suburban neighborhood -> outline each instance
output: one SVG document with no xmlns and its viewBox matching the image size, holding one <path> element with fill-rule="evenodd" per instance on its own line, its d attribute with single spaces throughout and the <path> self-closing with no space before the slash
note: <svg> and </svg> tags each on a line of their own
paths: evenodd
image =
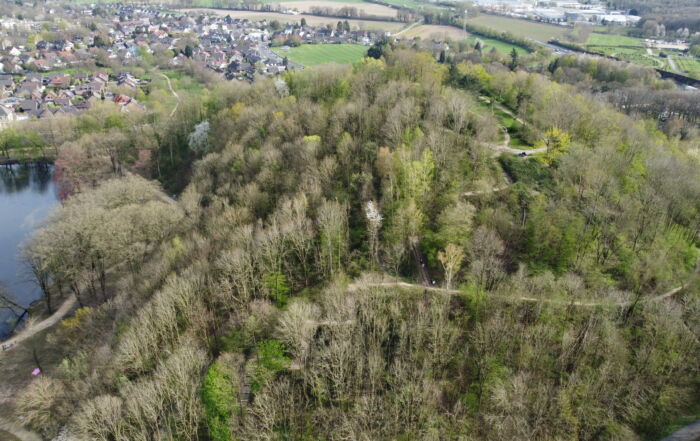
<svg viewBox="0 0 700 441">
<path fill-rule="evenodd" d="M 293 68 L 300 69 L 304 67 L 289 60 L 284 54 L 292 47 L 307 44 L 353 43 L 369 46 L 384 33 L 374 31 L 351 29 L 347 21 L 336 26 L 317 26 L 282 24 L 274 20 L 252 21 L 248 19 L 200 12 L 171 11 L 153 6 L 115 5 L 92 6 L 76 4 L 58 9 L 46 9 L 41 5 L 35 17 L 3 18 L 0 23 L 0 123 L 33 118 L 49 118 L 64 114 L 75 114 L 87 109 L 97 101 L 111 101 L 125 112 L 142 106 L 139 99 L 150 79 L 139 77 L 127 68 L 155 64 L 162 68 L 175 68 L 191 62 L 231 80 L 252 81 L 257 76 L 274 76 Z M 58 13 L 61 20 L 48 19 Z"/>
</svg>

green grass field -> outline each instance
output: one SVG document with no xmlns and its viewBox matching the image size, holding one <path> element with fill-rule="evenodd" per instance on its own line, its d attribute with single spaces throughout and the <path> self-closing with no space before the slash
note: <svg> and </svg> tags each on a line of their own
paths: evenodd
<svg viewBox="0 0 700 441">
<path fill-rule="evenodd" d="M 533 39 L 545 42 L 553 38 L 561 39 L 568 28 L 512 18 L 485 14 L 482 14 L 476 17 L 467 19 L 467 22 L 471 24 L 488 27 L 500 31 L 508 31 L 513 34 L 520 37 Z"/>
<path fill-rule="evenodd" d="M 674 57 L 673 59 L 675 63 L 679 70 L 686 72 L 689 76 L 700 79 L 700 59 L 696 58 L 684 57 Z"/>
<path fill-rule="evenodd" d="M 645 46 L 644 41 L 640 38 L 631 37 L 619 35 L 595 33 L 592 33 L 587 42 L 587 46 L 608 46 L 612 47 L 627 46 L 644 48 Z"/>
<path fill-rule="evenodd" d="M 596 33 L 592 33 L 587 43 L 587 49 L 593 51 L 620 58 L 633 62 L 657 68 L 673 71 L 667 58 L 659 57 L 659 50 L 654 50 L 653 55 L 648 54 L 643 40 L 639 38 L 610 34 Z M 677 68 L 680 72 L 695 78 L 700 78 L 700 62 L 697 58 L 673 56 L 679 53 L 666 50 L 665 53 L 672 56 Z"/>
<path fill-rule="evenodd" d="M 279 55 L 288 57 L 290 60 L 305 66 L 311 66 L 328 63 L 346 64 L 355 62 L 364 57 L 368 49 L 367 46 L 348 44 L 306 44 L 292 48 L 287 52 L 276 50 Z"/>
<path fill-rule="evenodd" d="M 384 2 L 393 6 L 409 8 L 421 11 L 428 11 L 441 12 L 449 10 L 445 7 L 433 5 L 428 3 L 414 0 L 383 0 Z"/>
</svg>

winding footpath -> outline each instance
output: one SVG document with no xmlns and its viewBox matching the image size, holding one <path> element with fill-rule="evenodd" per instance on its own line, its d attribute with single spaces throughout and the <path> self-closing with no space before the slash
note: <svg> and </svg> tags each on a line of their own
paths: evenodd
<svg viewBox="0 0 700 441">
<path fill-rule="evenodd" d="M 397 37 L 415 27 L 423 23 L 423 20 L 421 19 L 402 29 L 394 34 L 393 33 L 393 37 Z"/>
<path fill-rule="evenodd" d="M 533 149 L 518 149 L 510 147 L 511 137 L 505 126 L 499 126 L 503 134 L 504 138 L 502 142 L 498 144 L 486 144 L 493 152 L 493 157 L 497 157 L 504 153 L 518 156 L 525 155 L 524 159 L 529 159 L 531 155 L 548 151 L 546 147 L 542 147 Z M 471 197 L 500 192 L 509 188 L 512 183 L 507 174 L 501 169 L 504 180 L 504 183 L 484 190 L 473 190 L 462 193 L 462 197 Z M 522 125 L 527 124 L 523 120 L 514 114 L 507 108 L 501 104 L 494 102 L 493 105 L 501 111 L 509 115 Z"/>
<path fill-rule="evenodd" d="M 597 302 L 575 301 L 570 301 L 530 297 L 525 296 L 517 297 L 489 294 L 489 298 L 493 298 L 505 301 L 531 303 L 542 303 L 566 306 L 590 307 L 609 306 L 614 306 L 623 307 L 633 305 L 635 301 L 612 302 L 608 301 Z M 398 281 L 392 282 L 366 282 L 356 281 L 347 286 L 348 292 L 355 292 L 363 289 L 376 287 L 387 288 L 395 288 L 418 289 L 438 293 L 452 295 L 464 294 L 461 290 L 449 289 Z M 686 286 L 679 286 L 656 296 L 644 299 L 637 303 L 645 303 L 658 302 L 669 298 L 683 290 Z"/>
<path fill-rule="evenodd" d="M 170 113 L 169 117 L 171 118 L 175 113 L 178 108 L 180 103 L 180 99 L 178 94 L 176 93 L 172 87 L 170 78 L 165 75 L 165 74 L 161 73 L 160 74 L 167 82 L 169 90 L 174 97 L 175 97 L 177 101 L 176 104 Z"/>
<path fill-rule="evenodd" d="M 75 307 L 77 300 L 74 294 L 71 294 L 58 309 L 49 317 L 40 322 L 23 329 L 19 334 L 1 343 L 1 350 L 0 355 L 15 348 L 20 343 L 32 337 L 42 331 L 53 326 L 67 315 Z"/>
</svg>

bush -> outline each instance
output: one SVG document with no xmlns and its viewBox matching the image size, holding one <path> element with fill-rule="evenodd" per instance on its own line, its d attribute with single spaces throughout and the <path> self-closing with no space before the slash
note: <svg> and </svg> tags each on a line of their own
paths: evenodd
<svg viewBox="0 0 700 441">
<path fill-rule="evenodd" d="M 66 405 L 66 391 L 64 386 L 59 380 L 44 376 L 41 376 L 34 380 L 20 397 L 18 407 L 20 414 L 24 416 L 24 425 L 43 434 L 46 438 L 51 438 L 56 434 L 70 409 Z"/>
<path fill-rule="evenodd" d="M 264 384 L 275 376 L 280 371 L 290 364 L 290 359 L 284 354 L 286 353 L 284 344 L 277 340 L 267 340 L 259 343 L 257 347 L 257 358 L 253 377 L 252 389 L 253 393 L 259 391 Z"/>
<path fill-rule="evenodd" d="M 231 440 L 231 436 L 229 424 L 234 414 L 240 411 L 240 407 L 237 400 L 237 395 L 239 391 L 239 385 L 231 367 L 226 365 L 220 361 L 216 361 L 209 369 L 203 383 L 202 390 L 202 400 L 204 407 L 209 433 L 212 441 L 226 441 Z"/>
<path fill-rule="evenodd" d="M 541 189 L 548 189 L 553 186 L 551 170 L 538 161 L 526 160 L 510 155 L 502 155 L 498 160 L 509 177 L 515 182 L 521 182 L 526 185 L 540 188 Z"/>
</svg>

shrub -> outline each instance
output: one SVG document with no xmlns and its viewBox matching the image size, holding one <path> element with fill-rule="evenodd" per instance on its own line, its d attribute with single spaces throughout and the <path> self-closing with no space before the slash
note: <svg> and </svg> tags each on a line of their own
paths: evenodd
<svg viewBox="0 0 700 441">
<path fill-rule="evenodd" d="M 234 374 L 228 366 L 224 365 L 221 361 L 216 361 L 209 369 L 202 385 L 202 400 L 204 407 L 206 418 L 210 436 L 213 441 L 226 441 L 231 440 L 231 434 L 228 426 L 233 414 L 240 411 L 240 407 L 236 398 L 239 391 L 239 386 Z"/>
<path fill-rule="evenodd" d="M 257 357 L 253 378 L 252 388 L 253 392 L 259 391 L 262 386 L 276 375 L 276 373 L 284 369 L 291 361 L 285 354 L 285 348 L 284 344 L 277 340 L 268 340 L 260 342 L 257 346 Z"/>
</svg>

